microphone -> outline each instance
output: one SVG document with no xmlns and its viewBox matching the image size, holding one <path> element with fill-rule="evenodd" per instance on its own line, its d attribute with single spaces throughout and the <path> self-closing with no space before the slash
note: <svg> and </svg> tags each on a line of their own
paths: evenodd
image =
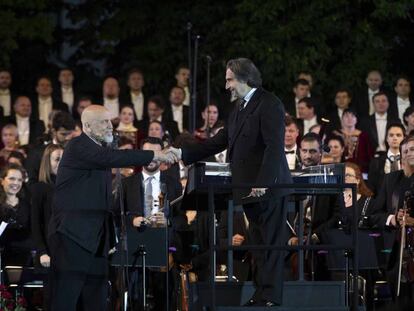
<svg viewBox="0 0 414 311">
<path fill-rule="evenodd" d="M 212 57 L 209 55 L 204 56 L 206 57 L 208 63 L 211 63 L 212 61 Z"/>
<path fill-rule="evenodd" d="M 168 192 L 166 183 L 160 183 L 160 190 L 164 195 L 163 206 L 161 207 L 164 213 L 165 218 L 168 219 L 169 215 L 169 207 L 168 200 L 167 195 L 168 197 Z"/>
<path fill-rule="evenodd" d="M 113 131 L 112 136 L 113 134 L 113 139 L 109 146 L 112 149 L 118 149 L 118 145 L 120 140 L 120 136 L 118 132 L 117 131 Z"/>
</svg>

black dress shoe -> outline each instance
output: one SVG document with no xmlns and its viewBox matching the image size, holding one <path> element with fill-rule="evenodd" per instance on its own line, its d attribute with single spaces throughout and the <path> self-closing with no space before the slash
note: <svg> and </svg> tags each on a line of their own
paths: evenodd
<svg viewBox="0 0 414 311">
<path fill-rule="evenodd" d="M 257 305 L 257 301 L 254 299 L 252 298 L 248 300 L 243 306 L 247 307 L 252 306 L 253 306 Z"/>
</svg>

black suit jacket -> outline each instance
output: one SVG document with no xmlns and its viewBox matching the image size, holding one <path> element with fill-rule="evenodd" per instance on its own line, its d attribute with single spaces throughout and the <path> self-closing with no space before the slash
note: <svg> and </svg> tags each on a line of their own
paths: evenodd
<svg viewBox="0 0 414 311">
<path fill-rule="evenodd" d="M 45 127 L 43 122 L 38 119 L 36 119 L 30 118 L 29 123 L 29 129 L 30 133 L 29 134 L 29 144 L 33 144 L 37 141 L 35 140 L 40 137 L 45 131 Z M 17 127 L 17 123 L 15 115 L 14 116 L 10 116 L 5 118 L 3 124 L 15 124 Z"/>
<path fill-rule="evenodd" d="M 56 183 L 51 220 L 49 226 L 49 236 L 57 232 L 61 233 L 92 253 L 96 253 L 100 242 L 103 238 L 107 238 L 105 232 L 109 232 L 108 218 L 112 200 L 111 172 L 110 168 L 147 165 L 153 158 L 153 151 L 131 150 L 114 150 L 100 146 L 90 139 L 86 134 L 82 133 L 79 137 L 73 138 L 67 145 L 59 166 Z M 105 248 L 109 247 L 109 243 L 105 243 Z"/>
<path fill-rule="evenodd" d="M 377 152 L 374 156 L 374 157 L 370 162 L 369 166 L 368 181 L 368 185 L 370 189 L 374 192 L 374 197 L 375 195 L 376 197 L 379 192 L 383 182 L 385 174 L 384 169 L 385 164 L 387 157 L 387 152 Z"/>
<path fill-rule="evenodd" d="M 372 115 L 368 117 L 369 118 L 364 119 L 361 125 L 361 130 L 366 132 L 368 134 L 369 138 L 370 141 L 374 150 L 378 147 L 379 143 L 378 134 L 375 117 L 375 114 Z M 386 128 L 392 123 L 399 123 L 398 119 L 393 118 L 393 116 L 389 113 L 387 113 L 387 121 Z"/>
<path fill-rule="evenodd" d="M 139 216 L 144 216 L 144 193 L 143 176 L 141 172 L 123 179 L 122 181 L 124 196 L 124 202 L 125 210 L 131 218 Z M 166 184 L 167 190 L 167 197 L 170 202 L 175 199 L 179 197 L 182 193 L 182 187 L 180 182 L 171 175 L 161 172 L 160 178 L 160 182 Z"/>
<path fill-rule="evenodd" d="M 129 91 L 124 93 L 120 95 L 120 104 L 121 108 L 126 105 L 134 106 L 132 99 L 131 93 Z M 142 116 L 142 120 L 147 118 L 148 116 L 147 106 L 148 102 L 147 103 L 147 98 L 144 93 L 142 93 L 144 97 L 143 109 Z M 134 108 L 134 113 L 135 121 L 137 122 L 141 120 L 138 120 Z"/>
<path fill-rule="evenodd" d="M 254 93 L 244 110 L 241 118 L 237 122 L 238 108 L 233 109 L 226 126 L 213 137 L 199 144 L 192 145 L 182 149 L 182 157 L 185 164 L 189 164 L 220 152 L 227 148 L 227 157 L 231 166 L 233 183 L 254 183 L 259 186 L 268 184 L 293 183 L 284 152 L 284 123 L 285 113 L 282 102 L 275 96 L 259 87 Z M 233 189 L 234 200 L 241 203 L 241 198 L 250 194 L 250 189 Z M 291 191 L 278 189 L 270 192 L 275 195 L 286 195 Z M 263 199 L 267 198 L 266 194 Z"/>
<path fill-rule="evenodd" d="M 393 94 L 389 96 L 389 107 L 388 111 L 390 115 L 392 115 L 393 118 L 399 120 L 402 124 L 404 120 L 400 120 L 399 118 L 398 109 L 398 105 L 397 94 Z M 414 98 L 410 97 L 409 99 L 410 101 L 410 105 L 411 107 L 414 106 Z"/>
<path fill-rule="evenodd" d="M 52 110 L 57 110 L 62 111 L 69 112 L 68 106 L 60 100 L 56 98 L 52 97 Z M 32 113 L 31 117 L 34 119 L 39 119 L 39 105 L 38 98 L 36 95 L 32 100 Z"/>
<path fill-rule="evenodd" d="M 79 92 L 77 87 L 73 87 L 74 98 L 74 102 L 72 108 L 72 113 L 71 113 L 74 119 L 79 120 L 80 120 L 80 116 L 77 111 L 78 102 L 81 97 L 80 92 Z M 62 93 L 61 87 L 60 86 L 54 90 L 54 98 L 55 98 L 61 102 L 64 103 Z"/>
<path fill-rule="evenodd" d="M 187 106 L 183 106 L 183 130 L 187 129 L 188 131 L 189 127 L 189 107 Z M 172 109 L 170 104 L 165 110 L 163 114 L 163 121 L 164 119 L 167 123 L 167 119 L 169 122 L 174 121 Z"/>
<path fill-rule="evenodd" d="M 355 91 L 352 101 L 353 105 L 353 107 L 357 113 L 358 119 L 360 121 L 365 118 L 369 118 L 369 102 L 368 87 Z M 385 90 L 382 88 L 380 88 L 380 91 L 382 92 Z"/>
</svg>

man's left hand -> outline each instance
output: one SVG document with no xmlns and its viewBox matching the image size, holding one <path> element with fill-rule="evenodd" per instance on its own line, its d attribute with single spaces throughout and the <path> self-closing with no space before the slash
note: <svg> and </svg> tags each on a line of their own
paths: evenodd
<svg viewBox="0 0 414 311">
<path fill-rule="evenodd" d="M 250 192 L 249 196 L 256 197 L 260 197 L 264 195 L 267 189 L 268 188 L 252 188 L 251 192 Z"/>
</svg>

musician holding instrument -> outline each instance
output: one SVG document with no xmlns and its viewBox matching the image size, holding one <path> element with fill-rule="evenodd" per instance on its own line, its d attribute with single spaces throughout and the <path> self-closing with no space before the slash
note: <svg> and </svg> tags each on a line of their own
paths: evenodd
<svg viewBox="0 0 414 311">
<path fill-rule="evenodd" d="M 372 225 L 391 231 L 394 236 L 394 241 L 387 265 L 387 279 L 391 288 L 393 298 L 397 303 L 399 307 L 411 303 L 414 296 L 414 254 L 412 253 L 413 231 L 413 209 L 410 208 L 414 201 L 413 195 L 414 175 L 414 135 L 409 135 L 400 143 L 402 170 L 396 171 L 385 175 L 384 181 L 375 204 L 374 215 L 370 216 L 370 221 Z M 401 243 L 402 238 L 406 243 Z"/>
</svg>

